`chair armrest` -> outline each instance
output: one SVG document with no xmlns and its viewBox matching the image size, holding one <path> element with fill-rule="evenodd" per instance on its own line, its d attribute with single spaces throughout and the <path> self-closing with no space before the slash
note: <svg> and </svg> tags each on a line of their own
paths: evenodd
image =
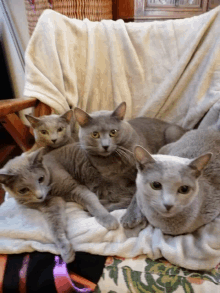
<svg viewBox="0 0 220 293">
<path fill-rule="evenodd" d="M 38 101 L 36 98 L 30 98 L 30 99 L 23 100 L 25 99 L 17 99 L 1 100 L 0 103 L 0 118 L 19 111 L 30 107 L 34 107 L 37 105 Z"/>
</svg>

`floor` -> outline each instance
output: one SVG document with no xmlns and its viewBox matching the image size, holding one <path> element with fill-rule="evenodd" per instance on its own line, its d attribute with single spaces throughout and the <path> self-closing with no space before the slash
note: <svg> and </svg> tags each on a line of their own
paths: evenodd
<svg viewBox="0 0 220 293">
<path fill-rule="evenodd" d="M 12 138 L 0 123 L 0 168 L 3 168 L 4 166 L 8 161 L 16 156 L 20 155 L 22 152 L 22 150 L 16 144 Z M 0 183 L 0 205 L 4 200 L 4 195 L 5 193 Z"/>
</svg>

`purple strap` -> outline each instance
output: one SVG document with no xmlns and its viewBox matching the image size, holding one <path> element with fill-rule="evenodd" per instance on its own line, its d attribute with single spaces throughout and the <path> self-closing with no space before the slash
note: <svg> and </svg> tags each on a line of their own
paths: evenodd
<svg viewBox="0 0 220 293">
<path fill-rule="evenodd" d="M 93 291 L 89 288 L 80 288 L 76 287 L 69 276 L 66 264 L 59 256 L 55 256 L 55 265 L 53 271 L 54 278 L 57 291 L 60 292 L 68 292 L 71 288 L 75 290 L 77 292 L 87 293 Z"/>
</svg>

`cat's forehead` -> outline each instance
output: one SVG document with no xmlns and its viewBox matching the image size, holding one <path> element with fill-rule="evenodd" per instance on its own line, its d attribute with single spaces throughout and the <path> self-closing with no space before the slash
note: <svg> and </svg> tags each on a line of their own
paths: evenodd
<svg viewBox="0 0 220 293">
<path fill-rule="evenodd" d="M 39 129 L 43 127 L 46 127 L 51 129 L 56 128 L 59 126 L 64 125 L 66 125 L 67 124 L 65 120 L 60 118 L 60 116 L 55 114 L 51 114 L 53 115 L 44 116 L 40 118 L 40 120 Z"/>
<path fill-rule="evenodd" d="M 189 166 L 190 160 L 186 158 L 176 157 L 177 156 L 159 155 L 153 155 L 154 159 L 156 160 L 156 164 L 151 164 L 151 167 L 146 169 L 143 176 L 146 179 L 150 181 L 156 181 L 154 180 L 163 181 L 180 183 L 184 181 L 185 181 L 185 183 L 193 184 L 194 179 L 192 175 L 191 174 Z"/>
<path fill-rule="evenodd" d="M 153 158 L 158 162 L 160 162 L 166 166 L 170 165 L 171 166 L 178 166 L 182 167 L 187 165 L 189 164 L 191 160 L 187 158 L 184 158 L 176 156 L 166 155 L 156 154 L 158 155 L 153 155 Z"/>
<path fill-rule="evenodd" d="M 3 169 L 7 171 L 8 173 L 21 176 L 25 176 L 25 178 L 28 174 L 28 173 L 32 172 L 33 173 L 38 171 L 36 170 L 44 170 L 38 165 L 37 167 L 32 165 L 30 158 L 32 154 L 26 155 L 27 154 L 16 157 L 11 160 L 5 165 Z"/>
<path fill-rule="evenodd" d="M 120 124 L 120 121 L 115 117 L 111 116 L 112 112 L 110 111 L 106 111 L 102 110 L 104 111 L 95 112 L 90 115 L 93 119 L 92 119 L 87 127 L 93 130 L 97 130 L 99 131 L 104 130 L 102 131 L 111 129 L 118 128 Z"/>
</svg>

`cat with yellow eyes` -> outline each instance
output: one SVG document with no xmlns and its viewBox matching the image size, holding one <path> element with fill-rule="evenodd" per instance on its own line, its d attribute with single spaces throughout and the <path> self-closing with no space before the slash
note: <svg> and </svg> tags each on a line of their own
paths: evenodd
<svg viewBox="0 0 220 293">
<path fill-rule="evenodd" d="M 27 151 L 29 153 L 38 149 L 42 147 L 47 147 L 48 151 L 78 141 L 78 136 L 76 132 L 75 126 L 74 124 L 75 122 L 73 118 L 73 112 L 74 111 L 70 110 L 61 115 L 55 114 L 47 115 L 39 117 L 35 117 L 31 115 L 25 115 L 27 119 L 31 125 L 33 129 L 35 139 L 35 143 L 31 150 Z"/>
<path fill-rule="evenodd" d="M 100 198 L 101 203 L 110 211 L 121 208 L 127 208 L 136 189 L 135 182 L 137 171 L 133 153 L 134 147 L 138 144 L 143 146 L 150 152 L 154 154 L 163 146 L 179 139 L 186 131 L 186 130 L 176 125 L 157 119 L 144 117 L 140 117 L 127 121 L 124 120 L 126 109 L 126 103 L 122 102 L 114 111 L 110 111 L 102 110 L 89 114 L 77 107 L 74 110 L 75 118 L 79 125 L 79 141 L 80 145 L 86 152 L 92 164 L 102 175 L 106 181 L 113 182 L 116 187 L 120 187 L 120 192 L 115 191 L 110 197 L 108 192 L 108 198 Z"/>
</svg>

